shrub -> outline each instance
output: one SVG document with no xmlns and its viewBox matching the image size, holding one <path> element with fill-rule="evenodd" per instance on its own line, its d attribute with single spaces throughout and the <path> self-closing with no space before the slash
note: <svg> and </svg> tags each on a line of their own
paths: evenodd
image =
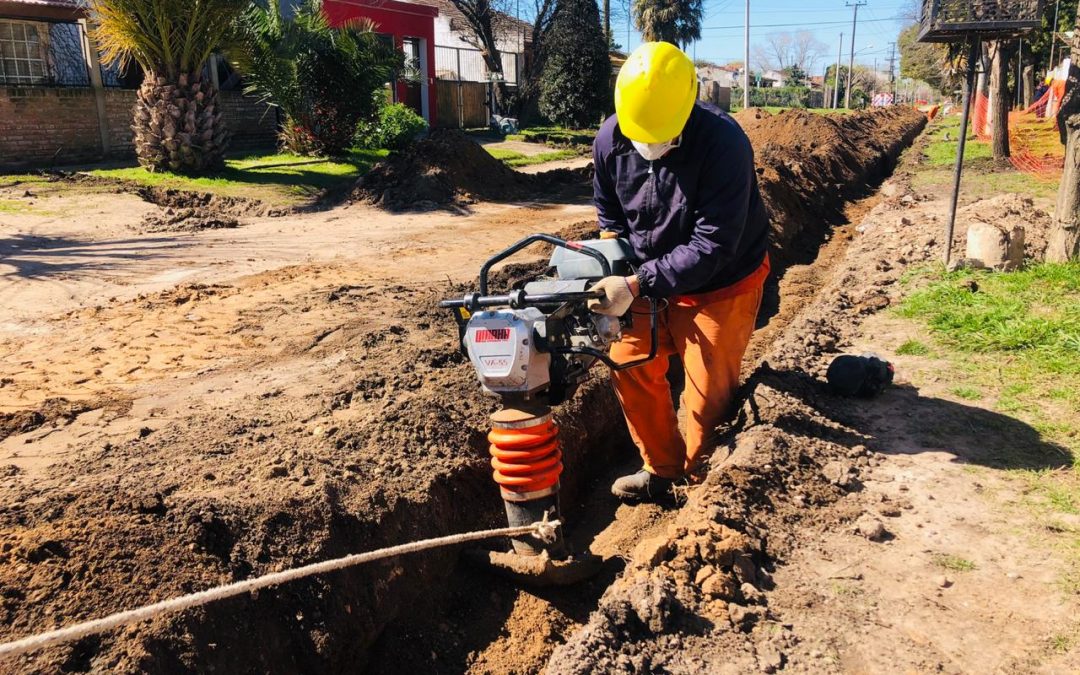
<svg viewBox="0 0 1080 675">
<path fill-rule="evenodd" d="M 403 55 L 381 40 L 375 32 L 375 24 L 366 20 L 352 21 L 333 27 L 319 0 L 305 0 L 288 19 L 284 17 L 277 2 L 266 4 L 253 3 L 242 17 L 233 54 L 247 83 L 246 91 L 282 109 L 286 117 L 280 139 L 286 148 L 297 154 L 342 155 L 351 146 L 359 121 L 373 117 L 376 111 L 375 95 L 403 64 Z"/>
<path fill-rule="evenodd" d="M 357 132 L 356 142 L 359 146 L 371 148 L 402 149 L 428 129 L 428 125 L 422 116 L 406 105 L 398 103 L 382 106 L 379 111 L 375 120 L 369 123 L 362 123 Z"/>
<path fill-rule="evenodd" d="M 807 87 L 750 87 L 750 106 L 757 107 L 812 108 L 817 107 L 822 107 L 822 93 L 813 91 Z M 743 98 L 743 91 L 740 86 L 732 89 L 732 101 L 741 102 Z"/>
</svg>

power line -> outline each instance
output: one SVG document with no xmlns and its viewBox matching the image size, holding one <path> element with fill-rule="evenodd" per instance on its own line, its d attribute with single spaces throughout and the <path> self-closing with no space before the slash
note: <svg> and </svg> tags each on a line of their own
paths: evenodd
<svg viewBox="0 0 1080 675">
<path fill-rule="evenodd" d="M 805 22 L 791 23 L 759 24 L 755 24 L 753 28 L 797 27 L 812 26 L 832 26 L 845 25 L 849 22 L 845 19 L 840 21 Z M 745 26 L 742 23 L 736 25 L 714 26 L 704 26 L 701 30 L 720 30 L 741 29 Z M 890 18 L 888 19 L 875 19 L 865 20 L 861 23 L 886 22 L 895 22 L 899 20 Z M 865 5 L 865 1 L 859 5 Z"/>
</svg>

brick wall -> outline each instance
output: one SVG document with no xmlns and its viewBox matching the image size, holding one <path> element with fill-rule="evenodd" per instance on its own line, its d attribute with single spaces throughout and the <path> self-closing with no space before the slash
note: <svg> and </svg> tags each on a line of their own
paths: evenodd
<svg viewBox="0 0 1080 675">
<path fill-rule="evenodd" d="M 0 171 L 10 171 L 43 168 L 111 159 L 133 159 L 131 112 L 136 99 L 133 90 L 105 89 L 105 123 L 110 146 L 108 154 L 103 154 L 95 95 L 91 88 L 0 87 Z M 221 92 L 221 101 L 225 122 L 233 132 L 232 149 L 242 150 L 274 147 L 276 119 L 274 111 L 236 92 Z"/>
<path fill-rule="evenodd" d="M 28 168 L 75 162 L 92 161 L 101 157 L 101 144 L 94 95 L 91 89 L 61 88 L 0 88 L 0 168 Z"/>
</svg>

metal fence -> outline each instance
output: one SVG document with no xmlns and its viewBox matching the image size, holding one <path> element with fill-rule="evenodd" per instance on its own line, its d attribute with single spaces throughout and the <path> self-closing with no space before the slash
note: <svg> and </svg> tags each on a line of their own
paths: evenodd
<svg viewBox="0 0 1080 675">
<path fill-rule="evenodd" d="M 435 74 L 437 79 L 466 82 L 490 82 L 489 72 L 480 51 L 476 49 L 441 46 L 435 45 Z M 522 54 L 513 52 L 500 52 L 504 79 L 507 84 L 516 85 L 518 81 L 519 65 L 522 59 Z"/>
</svg>

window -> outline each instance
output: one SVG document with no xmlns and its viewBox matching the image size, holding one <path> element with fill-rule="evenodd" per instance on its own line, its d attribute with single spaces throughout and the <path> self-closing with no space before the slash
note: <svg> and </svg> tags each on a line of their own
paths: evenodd
<svg viewBox="0 0 1080 675">
<path fill-rule="evenodd" d="M 31 23 L 7 21 L 0 20 L 0 82 L 11 84 L 29 84 L 42 83 L 47 80 L 47 68 L 41 36 L 37 25 Z"/>
</svg>

